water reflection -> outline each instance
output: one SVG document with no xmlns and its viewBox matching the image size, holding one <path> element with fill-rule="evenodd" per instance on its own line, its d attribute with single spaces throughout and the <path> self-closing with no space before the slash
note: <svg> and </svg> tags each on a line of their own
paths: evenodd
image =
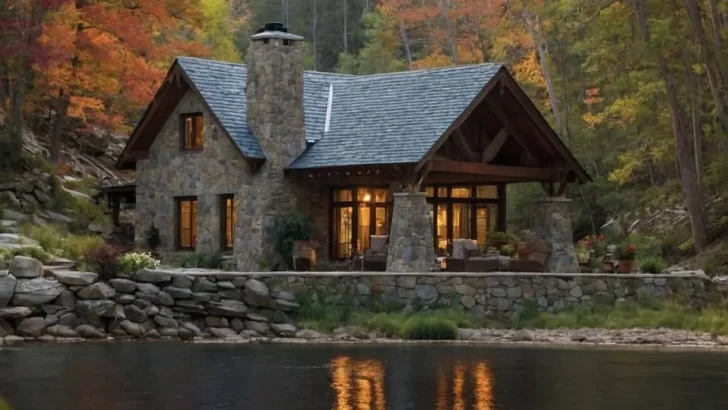
<svg viewBox="0 0 728 410">
<path fill-rule="evenodd" d="M 332 410 L 383 410 L 387 407 L 384 387 L 385 373 L 385 368 L 381 361 L 371 359 L 360 360 L 345 356 L 338 356 L 331 361 L 331 384 L 336 396 Z M 494 410 L 493 387 L 493 375 L 487 362 L 482 361 L 470 364 L 457 363 L 449 367 L 439 366 L 437 370 L 436 386 L 434 402 L 436 410 Z M 426 390 L 418 393 L 428 394 Z"/>
</svg>

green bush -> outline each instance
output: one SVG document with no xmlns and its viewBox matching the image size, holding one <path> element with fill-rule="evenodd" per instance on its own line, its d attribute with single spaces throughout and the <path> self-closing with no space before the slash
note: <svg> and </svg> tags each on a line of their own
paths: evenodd
<svg viewBox="0 0 728 410">
<path fill-rule="evenodd" d="M 292 255 L 296 242 L 301 241 L 311 240 L 312 230 L 309 220 L 298 214 L 292 213 L 281 217 L 277 221 L 277 229 L 274 242 L 274 249 L 282 258 L 288 267 L 292 267 Z"/>
<path fill-rule="evenodd" d="M 42 249 L 37 247 L 21 247 L 23 248 L 16 249 L 12 251 L 12 256 L 19 256 L 17 255 L 23 256 L 30 257 L 38 260 L 44 263 L 48 263 L 53 257 Z"/>
<path fill-rule="evenodd" d="M 648 257 L 640 259 L 639 264 L 640 269 L 643 273 L 647 273 L 656 274 L 661 273 L 665 268 L 665 263 L 661 258 L 657 257 Z"/>
<path fill-rule="evenodd" d="M 71 226 L 79 231 L 85 231 L 89 223 L 93 223 L 105 227 L 111 227 L 110 217 L 106 215 L 104 207 L 96 204 L 84 198 L 78 198 L 60 188 L 53 189 L 53 195 L 48 205 L 51 210 L 55 212 L 66 214 L 76 220 Z"/>
<path fill-rule="evenodd" d="M 184 268 L 192 268 L 215 269 L 222 269 L 223 261 L 223 255 L 219 252 L 205 253 L 207 252 L 192 252 L 184 255 L 179 262 L 180 266 Z"/>
<path fill-rule="evenodd" d="M 403 326 L 401 336 L 406 339 L 413 340 L 453 340 L 457 338 L 457 327 L 453 322 L 443 318 L 434 316 L 413 316 L 406 321 Z"/>
<path fill-rule="evenodd" d="M 77 263 L 84 262 L 85 255 L 92 249 L 103 244 L 103 239 L 94 235 L 75 235 L 68 233 L 64 226 L 50 225 L 32 225 L 24 229 L 26 236 L 38 242 L 41 247 L 48 253 L 61 257 L 70 259 Z"/>
<path fill-rule="evenodd" d="M 151 253 L 139 252 L 130 252 L 122 255 L 117 258 L 116 263 L 119 273 L 130 276 L 142 269 L 155 269 L 159 266 L 160 261 L 152 257 Z"/>
</svg>

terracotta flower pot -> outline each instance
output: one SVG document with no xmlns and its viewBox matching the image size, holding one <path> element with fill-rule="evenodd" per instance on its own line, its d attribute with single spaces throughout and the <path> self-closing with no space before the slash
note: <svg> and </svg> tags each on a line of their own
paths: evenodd
<svg viewBox="0 0 728 410">
<path fill-rule="evenodd" d="M 619 260 L 618 268 L 618 273 L 624 273 L 622 274 L 631 273 L 632 269 L 634 264 L 634 260 L 628 260 L 623 259 Z"/>
</svg>

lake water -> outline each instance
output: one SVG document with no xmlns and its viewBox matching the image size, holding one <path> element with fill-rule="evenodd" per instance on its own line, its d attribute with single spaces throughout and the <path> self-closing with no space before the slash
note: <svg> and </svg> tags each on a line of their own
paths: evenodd
<svg viewBox="0 0 728 410">
<path fill-rule="evenodd" d="M 185 344 L 177 343 L 111 343 L 107 344 L 36 345 L 0 350 L 0 394 L 13 410 L 35 409 L 152 410 L 166 409 L 323 410 L 373 409 L 462 410 L 514 410 L 519 409 L 560 410 L 641 410 L 728 409 L 728 353 L 714 353 L 556 349 L 435 346 L 324 346 Z"/>
</svg>

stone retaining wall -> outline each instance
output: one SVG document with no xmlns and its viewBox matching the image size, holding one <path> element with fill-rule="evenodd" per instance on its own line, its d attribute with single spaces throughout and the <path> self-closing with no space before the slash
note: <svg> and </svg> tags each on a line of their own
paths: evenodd
<svg viewBox="0 0 728 410">
<path fill-rule="evenodd" d="M 529 306 L 547 311 L 595 303 L 618 303 L 648 295 L 659 298 L 676 296 L 696 307 L 704 306 L 711 293 L 724 297 L 728 286 L 720 281 L 713 282 L 702 273 L 680 273 L 653 275 L 530 274 L 526 273 L 419 273 L 333 272 L 320 273 L 275 272 L 242 273 L 191 269 L 138 271 L 134 278 L 119 278 L 99 283 L 96 273 L 46 270 L 38 260 L 19 256 L 14 258 L 8 270 L 0 272 L 0 337 L 6 341 L 30 339 L 51 340 L 55 338 L 209 338 L 240 339 L 256 337 L 315 337 L 315 332 L 296 329 L 291 323 L 299 305 L 295 300 L 303 294 L 330 303 L 350 304 L 362 307 L 383 303 L 406 308 L 462 307 L 475 316 L 509 316 Z"/>
</svg>

